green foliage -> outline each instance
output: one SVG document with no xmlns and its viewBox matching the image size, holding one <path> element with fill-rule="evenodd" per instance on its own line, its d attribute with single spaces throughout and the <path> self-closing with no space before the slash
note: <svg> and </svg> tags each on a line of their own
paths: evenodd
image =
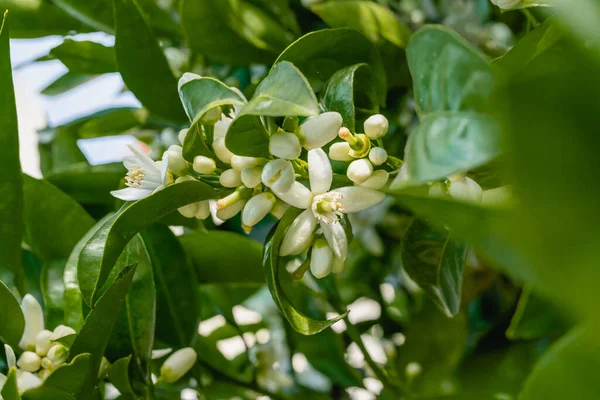
<svg viewBox="0 0 600 400">
<path fill-rule="evenodd" d="M 23 332 L 25 323 L 22 311 L 18 301 L 7 287 L 0 281 L 0 299 L 4 310 L 0 316 L 0 339 L 4 342 L 12 346 L 18 345 Z"/>
</svg>

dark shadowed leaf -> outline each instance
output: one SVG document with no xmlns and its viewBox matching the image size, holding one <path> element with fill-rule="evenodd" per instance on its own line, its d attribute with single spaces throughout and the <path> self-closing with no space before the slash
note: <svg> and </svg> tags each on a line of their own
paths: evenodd
<svg viewBox="0 0 600 400">
<path fill-rule="evenodd" d="M 2 311 L 0 314 L 0 341 L 6 343 L 15 348 L 17 347 L 23 333 L 25 323 L 23 314 L 19 303 L 13 294 L 4 283 L 0 281 L 0 304 L 2 304 Z"/>
<path fill-rule="evenodd" d="M 13 366 L 9 371 L 7 375 L 7 379 L 0 393 L 3 397 L 4 400 L 21 400 L 18 389 L 17 384 L 17 368 Z"/>
<path fill-rule="evenodd" d="M 73 73 L 94 74 L 98 74 L 109 73 L 118 71 L 116 57 L 114 49 L 92 41 L 76 41 L 69 39 L 65 39 L 63 43 L 49 51 L 51 56 L 59 60 Z"/>
<path fill-rule="evenodd" d="M 131 355 L 117 360 L 113 363 L 111 365 L 108 372 L 108 377 L 110 381 L 120 393 L 122 398 L 125 400 L 132 400 L 136 398 L 135 394 L 132 389 L 129 377 L 129 366 L 131 359 Z"/>
<path fill-rule="evenodd" d="M 44 300 L 46 324 L 46 328 L 52 330 L 57 326 L 63 323 L 64 317 L 64 291 L 65 291 L 63 278 L 66 261 L 65 259 L 51 261 L 44 263 L 41 275 L 41 281 L 40 285 Z"/>
<path fill-rule="evenodd" d="M 236 118 L 231 124 L 228 129 L 225 141 L 227 148 L 236 155 L 252 157 L 269 157 L 269 134 L 262 122 L 260 117 L 252 115 L 244 115 Z"/>
<path fill-rule="evenodd" d="M 39 93 L 49 96 L 57 96 L 86 83 L 98 77 L 98 75 L 89 74 L 85 73 L 79 73 L 68 71 L 50 83 L 44 88 Z"/>
<path fill-rule="evenodd" d="M 46 379 L 42 385 L 34 389 L 29 390 L 23 393 L 22 400 L 70 400 L 78 398 L 81 389 L 90 371 L 92 358 L 90 354 L 81 354 L 76 357 L 68 364 L 64 364 L 58 368 Z"/>
</svg>

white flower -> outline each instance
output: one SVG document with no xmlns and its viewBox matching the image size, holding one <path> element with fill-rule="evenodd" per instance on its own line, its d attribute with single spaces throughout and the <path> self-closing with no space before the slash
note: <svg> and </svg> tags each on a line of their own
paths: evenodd
<svg viewBox="0 0 600 400">
<path fill-rule="evenodd" d="M 524 0 L 491 0 L 492 3 L 500 8 L 505 10 L 512 9 L 522 4 Z"/>
<path fill-rule="evenodd" d="M 331 273 L 333 268 L 334 255 L 326 240 L 322 239 L 315 240 L 312 250 L 310 264 L 310 268 L 311 272 L 316 278 L 320 279 L 325 277 Z"/>
<path fill-rule="evenodd" d="M 252 157 L 234 155 L 231 160 L 231 164 L 232 168 L 241 171 L 247 168 L 251 168 L 256 166 L 260 163 L 260 159 Z"/>
<path fill-rule="evenodd" d="M 241 211 L 245 204 L 245 200 L 238 200 L 232 204 L 225 207 L 217 210 L 216 214 L 217 218 L 225 221 L 235 216 Z"/>
<path fill-rule="evenodd" d="M 193 168 L 195 172 L 202 174 L 212 174 L 216 169 L 216 165 L 215 161 L 211 158 L 204 156 L 196 156 L 193 161 Z"/>
<path fill-rule="evenodd" d="M 287 192 L 291 188 L 295 181 L 295 175 L 293 167 L 290 161 L 282 159 L 277 159 L 268 162 L 263 169 L 262 172 L 261 178 L 264 185 L 270 188 L 275 192 Z"/>
<path fill-rule="evenodd" d="M 20 394 L 22 394 L 26 391 L 38 387 L 42 384 L 42 380 L 31 372 L 24 371 L 18 375 L 17 382 L 17 387 Z"/>
<path fill-rule="evenodd" d="M 181 176 L 185 175 L 188 169 L 187 163 L 183 157 L 182 152 L 182 147 L 178 145 L 171 145 L 168 149 L 163 155 L 163 159 L 168 165 L 169 170 L 170 170 L 177 175 Z"/>
<path fill-rule="evenodd" d="M 36 336 L 36 344 L 35 349 L 36 353 L 40 356 L 45 356 L 50 348 L 54 344 L 52 343 L 53 337 L 53 332 L 46 330 L 41 330 Z"/>
<path fill-rule="evenodd" d="M 323 147 L 325 145 L 335 139 L 342 124 L 343 120 L 340 114 L 336 112 L 326 112 L 314 117 L 306 119 L 302 125 L 298 128 L 297 132 L 301 139 L 303 147 L 309 150 Z"/>
<path fill-rule="evenodd" d="M 250 228 L 255 225 L 269 213 L 275 204 L 276 200 L 275 196 L 271 193 L 263 192 L 251 198 L 246 204 L 242 213 L 242 223 Z"/>
<path fill-rule="evenodd" d="M 369 159 L 373 165 L 377 165 L 377 166 L 381 165 L 387 161 L 388 155 L 385 149 L 384 149 L 380 147 L 375 147 L 370 150 L 369 155 Z"/>
<path fill-rule="evenodd" d="M 373 172 L 373 166 L 368 159 L 359 159 L 354 161 L 348 166 L 347 173 L 348 178 L 355 183 L 360 184 L 364 182 L 372 176 Z"/>
<path fill-rule="evenodd" d="M 35 350 L 36 338 L 37 334 L 44 329 L 44 315 L 41 306 L 35 298 L 31 294 L 26 294 L 23 299 L 21 306 L 25 320 L 25 328 L 19 344 L 20 347 L 25 350 Z"/>
<path fill-rule="evenodd" d="M 178 350 L 171 355 L 170 355 L 160 368 L 160 379 L 168 383 L 173 383 L 177 381 L 187 373 L 194 365 L 197 359 L 197 355 L 194 349 L 189 347 Z"/>
<path fill-rule="evenodd" d="M 272 135 L 269 142 L 269 151 L 273 156 L 284 159 L 293 160 L 300 156 L 302 149 L 299 139 L 294 133 L 286 132 L 279 132 Z"/>
<path fill-rule="evenodd" d="M 481 202 L 483 192 L 481 187 L 473 180 L 467 177 L 464 178 L 464 179 L 448 183 L 448 191 L 451 196 L 456 199 L 461 201 L 479 203 Z"/>
<path fill-rule="evenodd" d="M 242 183 L 241 178 L 241 173 L 234 169 L 230 169 L 223 171 L 219 178 L 220 184 L 224 187 L 230 188 L 234 188 L 238 186 Z"/>
<path fill-rule="evenodd" d="M 354 158 L 350 155 L 351 149 L 349 143 L 345 142 L 339 142 L 331 145 L 329 149 L 329 156 L 332 160 L 341 161 L 352 161 Z"/>
<path fill-rule="evenodd" d="M 360 184 L 361 187 L 377 190 L 382 188 L 387 182 L 389 178 L 389 173 L 384 170 L 378 170 L 373 172 L 373 174 L 367 180 Z"/>
<path fill-rule="evenodd" d="M 342 261 L 346 259 L 348 248 L 347 238 L 343 227 L 339 221 L 340 217 L 343 213 L 351 213 L 366 209 L 380 202 L 385 196 L 384 194 L 370 189 L 352 186 L 335 189 L 330 191 L 333 175 L 330 162 L 325 152 L 321 149 L 313 149 L 308 152 L 309 179 L 311 188 L 310 190 L 298 182 L 294 182 L 293 186 L 288 192 L 275 194 L 281 199 L 294 207 L 305 209 L 293 222 L 283 240 L 280 251 L 281 256 L 301 253 L 311 244 L 313 232 L 318 223 L 335 256 Z"/>
<path fill-rule="evenodd" d="M 48 369 L 53 370 L 64 363 L 67 359 L 69 354 L 69 349 L 65 346 L 59 343 L 50 348 L 46 357 L 43 358 L 41 365 L 44 368 Z"/>
<path fill-rule="evenodd" d="M 134 156 L 128 156 L 124 158 L 123 162 L 128 171 L 125 177 L 127 188 L 122 189 L 110 192 L 113 196 L 119 199 L 127 201 L 133 201 L 141 199 L 150 195 L 166 186 L 169 177 L 168 170 L 168 158 L 161 161 L 155 162 L 146 154 L 134 146 L 129 146 L 130 150 L 133 152 Z"/>
<path fill-rule="evenodd" d="M 41 365 L 41 357 L 34 352 L 30 351 L 26 351 L 22 353 L 17 362 L 17 366 L 24 371 L 35 372 L 39 370 Z"/>
<path fill-rule="evenodd" d="M 262 172 L 263 168 L 259 166 L 255 166 L 257 167 L 247 168 L 243 169 L 241 173 L 241 180 L 244 185 L 249 188 L 253 188 L 257 186 L 261 183 L 262 177 Z"/>
<path fill-rule="evenodd" d="M 377 114 L 370 117 L 365 121 L 364 126 L 364 131 L 367 136 L 372 140 L 376 140 L 386 135 L 389 127 L 389 123 L 386 117 L 380 114 Z"/>
<path fill-rule="evenodd" d="M 232 159 L 234 155 L 226 146 L 224 137 L 218 137 L 213 142 L 213 149 L 218 159 L 227 164 L 230 164 Z M 215 128 L 215 132 L 217 131 Z"/>
</svg>

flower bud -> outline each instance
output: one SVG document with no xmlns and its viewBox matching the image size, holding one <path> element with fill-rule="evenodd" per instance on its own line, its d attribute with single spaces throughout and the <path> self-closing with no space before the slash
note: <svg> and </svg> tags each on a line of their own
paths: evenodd
<svg viewBox="0 0 600 400">
<path fill-rule="evenodd" d="M 174 383 L 184 376 L 194 365 L 197 359 L 197 355 L 194 349 L 189 347 L 178 350 L 171 355 L 170 355 L 160 368 L 160 379 L 165 382 L 170 383 Z"/>
<path fill-rule="evenodd" d="M 213 149 L 218 159 L 227 164 L 231 164 L 231 160 L 234 155 L 225 145 L 225 137 L 220 137 L 222 138 L 215 139 L 213 143 Z"/>
<path fill-rule="evenodd" d="M 242 213 L 242 223 L 245 225 L 250 227 L 255 225 L 265 217 L 271 210 L 275 204 L 276 200 L 275 196 L 271 193 L 263 192 L 251 198 L 246 204 Z"/>
<path fill-rule="evenodd" d="M 53 337 L 53 332 L 46 330 L 41 330 L 36 336 L 36 344 L 35 349 L 36 353 L 40 356 L 45 356 L 50 348 L 54 344 L 52 343 Z"/>
<path fill-rule="evenodd" d="M 333 253 L 325 239 L 317 239 L 314 244 L 312 250 L 310 265 L 310 269 L 312 273 L 316 278 L 320 279 L 325 277 L 332 272 L 334 258 Z"/>
<path fill-rule="evenodd" d="M 37 334 L 44 329 L 44 315 L 41 306 L 35 298 L 31 294 L 26 294 L 23 299 L 21 306 L 25 320 L 25 328 L 19 344 L 19 347 L 25 350 L 35 350 L 35 342 Z"/>
<path fill-rule="evenodd" d="M 188 130 L 187 128 L 179 131 L 178 135 L 178 139 L 181 145 L 182 146 L 183 146 L 185 139 L 185 138 L 187 134 Z"/>
<path fill-rule="evenodd" d="M 276 157 L 284 159 L 293 160 L 300 156 L 302 147 L 298 138 L 294 133 L 286 132 L 277 132 L 271 138 L 269 144 L 269 152 Z"/>
<path fill-rule="evenodd" d="M 373 165 L 374 165 L 378 166 L 383 164 L 387 161 L 388 155 L 385 149 L 384 149 L 380 147 L 375 147 L 370 150 L 369 155 L 369 159 Z"/>
<path fill-rule="evenodd" d="M 480 203 L 482 198 L 483 192 L 481 187 L 473 180 L 468 177 L 462 180 L 454 182 L 450 182 L 448 186 L 448 192 L 453 198 L 467 202 L 471 202 Z"/>
<path fill-rule="evenodd" d="M 77 333 L 74 329 L 65 325 L 59 325 L 54 329 L 53 334 L 52 340 L 57 340 L 63 337 L 75 334 Z"/>
<path fill-rule="evenodd" d="M 183 217 L 188 218 L 194 218 L 200 210 L 199 206 L 199 202 L 195 202 L 197 203 L 192 203 L 179 208 L 178 209 L 179 212 Z"/>
<path fill-rule="evenodd" d="M 29 351 L 24 351 L 17 361 L 17 366 L 21 369 L 25 371 L 31 372 L 35 372 L 39 370 L 41 365 L 41 358 L 35 352 Z"/>
<path fill-rule="evenodd" d="M 33 389 L 40 386 L 42 384 L 42 380 L 39 377 L 32 373 L 27 371 L 23 371 L 17 378 L 17 386 L 19 394 L 23 394 L 25 391 Z"/>
<path fill-rule="evenodd" d="M 261 160 L 257 158 L 242 156 L 234 155 L 231 160 L 231 164 L 232 168 L 237 169 L 235 170 L 241 171 L 247 168 L 251 168 L 257 166 Z"/>
<path fill-rule="evenodd" d="M 152 360 L 154 360 L 162 358 L 172 353 L 172 348 L 165 348 L 163 349 L 156 349 L 152 350 L 151 357 Z"/>
<path fill-rule="evenodd" d="M 169 154 L 168 155 L 168 168 L 175 174 L 180 176 L 185 174 L 187 171 L 187 164 L 182 154 L 182 147 L 177 145 L 171 145 L 165 153 Z"/>
<path fill-rule="evenodd" d="M 201 77 L 200 75 L 188 72 L 187 72 L 183 74 L 183 76 L 179 79 L 178 84 L 178 91 L 182 89 L 180 88 L 185 84 L 193 80 L 200 79 Z"/>
<path fill-rule="evenodd" d="M 373 172 L 373 174 L 359 186 L 375 190 L 381 189 L 387 183 L 389 176 L 388 172 L 384 170 L 378 170 Z"/>
<path fill-rule="evenodd" d="M 407 164 L 405 162 L 400 168 L 396 177 L 392 182 L 390 186 L 390 190 L 391 189 L 399 190 L 405 188 L 410 185 L 410 180 L 408 174 Z"/>
<path fill-rule="evenodd" d="M 258 167 L 247 168 L 243 169 L 241 173 L 241 180 L 244 185 L 249 188 L 253 188 L 257 186 L 261 183 L 262 167 L 256 166 Z"/>
<path fill-rule="evenodd" d="M 233 169 L 228 169 L 223 172 L 219 178 L 220 184 L 224 187 L 230 188 L 234 188 L 238 186 L 242 183 L 241 180 L 241 173 Z"/>
<path fill-rule="evenodd" d="M 221 108 L 217 106 L 217 107 L 213 108 L 206 112 L 201 116 L 200 121 L 202 124 L 209 125 L 214 125 L 220 120 L 222 113 Z"/>
<path fill-rule="evenodd" d="M 348 166 L 347 173 L 348 178 L 355 183 L 360 184 L 366 181 L 373 173 L 373 167 L 369 160 L 365 159 L 359 159 L 354 161 Z"/>
<path fill-rule="evenodd" d="M 52 373 L 52 371 L 48 369 L 41 369 L 37 374 L 39 378 L 43 381 L 45 381 Z"/>
<path fill-rule="evenodd" d="M 338 161 L 352 161 L 354 158 L 350 154 L 351 149 L 349 144 L 346 142 L 338 142 L 340 143 L 335 143 L 330 146 L 329 151 L 329 155 L 330 159 Z"/>
<path fill-rule="evenodd" d="M 278 219 L 282 218 L 285 212 L 289 209 L 290 205 L 278 199 L 277 199 L 276 203 L 271 211 L 271 213 L 274 217 Z"/>
<path fill-rule="evenodd" d="M 446 184 L 442 182 L 434 182 L 429 188 L 428 195 L 431 197 L 443 197 L 447 196 L 447 192 Z"/>
<path fill-rule="evenodd" d="M 9 369 L 16 366 L 16 356 L 11 346 L 7 344 L 4 345 L 4 346 L 8 369 Z"/>
<path fill-rule="evenodd" d="M 388 131 L 389 127 L 389 123 L 386 117 L 380 114 L 377 114 L 370 117 L 365 121 L 364 126 L 364 131 L 367 136 L 372 140 L 376 140 L 386 135 Z"/>
<path fill-rule="evenodd" d="M 515 8 L 523 3 L 523 0 L 491 0 L 492 4 L 493 4 L 499 7 L 500 9 L 507 10 Z"/>
<path fill-rule="evenodd" d="M 278 160 L 273 160 L 267 163 L 263 169 L 261 178 L 264 185 L 271 188 L 275 193 L 284 193 L 290 190 L 295 180 L 295 174 L 291 162 L 283 159 L 276 159 Z"/>
<path fill-rule="evenodd" d="M 232 119 L 225 116 L 222 116 L 220 120 L 215 124 L 214 129 L 213 136 L 213 140 L 215 141 L 221 138 L 225 138 L 227 131 L 233 120 Z"/>
<path fill-rule="evenodd" d="M 308 150 L 322 147 L 333 140 L 337 135 L 343 121 L 341 115 L 336 112 L 326 112 L 314 117 L 306 119 L 302 125 L 298 128 L 297 132 L 302 140 L 302 145 Z"/>
<path fill-rule="evenodd" d="M 195 218 L 202 220 L 207 219 L 210 215 L 210 204 L 208 200 L 204 200 L 197 203 L 199 205 L 198 207 L 198 211 L 195 216 Z"/>
<path fill-rule="evenodd" d="M 239 213 L 242 209 L 245 203 L 245 201 L 243 200 L 239 200 L 234 203 L 222 209 L 217 210 L 216 214 L 217 218 L 218 218 L 225 221 L 233 217 Z"/>
<path fill-rule="evenodd" d="M 69 349 L 65 346 L 59 343 L 51 347 L 47 355 L 44 359 L 46 359 L 55 367 L 57 367 L 66 361 L 68 357 L 69 353 Z M 45 366 L 44 364 L 44 368 L 48 368 Z"/>
<path fill-rule="evenodd" d="M 421 374 L 422 370 L 422 368 L 420 364 L 416 362 L 411 362 L 406 365 L 405 370 L 406 375 L 411 378 L 415 377 Z"/>
<path fill-rule="evenodd" d="M 193 161 L 193 168 L 195 172 L 202 174 L 212 174 L 216 169 L 216 165 L 215 161 L 211 158 L 203 156 L 196 156 Z"/>
</svg>

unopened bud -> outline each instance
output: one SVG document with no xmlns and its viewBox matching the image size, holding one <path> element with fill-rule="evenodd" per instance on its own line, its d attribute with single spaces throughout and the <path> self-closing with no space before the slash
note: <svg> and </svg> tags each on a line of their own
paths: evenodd
<svg viewBox="0 0 600 400">
<path fill-rule="evenodd" d="M 347 173 L 348 178 L 355 183 L 360 184 L 365 182 L 373 173 L 373 167 L 369 160 L 365 159 L 359 159 L 354 161 L 348 166 Z"/>
<path fill-rule="evenodd" d="M 222 112 L 220 107 L 216 107 L 206 112 L 201 116 L 200 121 L 202 124 L 209 125 L 214 125 L 220 120 Z"/>
<path fill-rule="evenodd" d="M 183 217 L 188 218 L 194 218 L 197 214 L 199 211 L 199 204 L 197 201 L 196 203 L 192 203 L 179 208 L 178 207 L 178 211 Z"/>
<path fill-rule="evenodd" d="M 217 218 L 221 219 L 222 220 L 227 220 L 233 217 L 239 213 L 242 209 L 245 203 L 245 201 L 244 200 L 240 200 L 222 209 L 217 210 L 216 214 Z"/>
<path fill-rule="evenodd" d="M 284 193 L 290 190 L 295 180 L 295 175 L 293 167 L 290 161 L 282 159 L 276 159 L 278 160 L 273 160 L 267 163 L 263 169 L 261 178 L 264 185 L 271 188 L 275 193 Z"/>
<path fill-rule="evenodd" d="M 310 267 L 311 272 L 316 278 L 320 279 L 325 277 L 332 272 L 334 257 L 333 253 L 325 239 L 317 239 L 314 243 L 312 250 L 311 256 Z"/>
<path fill-rule="evenodd" d="M 22 349 L 34 351 L 35 349 L 35 342 L 37 334 L 44 329 L 44 315 L 40 304 L 32 295 L 26 294 L 23 299 L 21 306 L 25 320 L 25 328 L 19 344 Z"/>
<path fill-rule="evenodd" d="M 23 394 L 25 391 L 33 389 L 40 386 L 42 384 L 42 380 L 39 377 L 32 373 L 27 371 L 23 371 L 22 373 L 18 375 L 17 380 L 17 386 L 19 394 Z"/>
<path fill-rule="evenodd" d="M 249 188 L 253 188 L 257 186 L 261 183 L 262 175 L 262 167 L 256 166 L 258 167 L 247 168 L 243 169 L 241 173 L 241 180 L 244 185 Z"/>
<path fill-rule="evenodd" d="M 523 3 L 523 0 L 491 0 L 492 4 L 496 5 L 497 6 L 501 9 L 506 10 L 514 9 L 515 8 Z"/>
<path fill-rule="evenodd" d="M 247 168 L 251 168 L 256 166 L 260 163 L 260 159 L 252 157 L 250 157 L 234 155 L 231 160 L 231 164 L 232 168 L 237 169 L 235 170 L 241 171 Z"/>
<path fill-rule="evenodd" d="M 168 168 L 175 174 L 180 176 L 185 174 L 188 168 L 185 160 L 182 154 L 182 147 L 177 145 L 171 145 L 165 153 L 165 155 L 168 155 Z"/>
<path fill-rule="evenodd" d="M 373 174 L 359 186 L 375 190 L 381 189 L 387 182 L 389 178 L 389 173 L 384 170 L 378 170 L 373 172 Z"/>
<path fill-rule="evenodd" d="M 377 114 L 370 117 L 365 121 L 364 126 L 364 131 L 367 136 L 372 140 L 376 140 L 386 135 L 388 131 L 389 127 L 389 123 L 386 117 L 380 114 Z"/>
<path fill-rule="evenodd" d="M 223 162 L 227 164 L 231 164 L 231 160 L 234 155 L 225 145 L 225 138 L 221 137 L 214 140 L 213 145 L 213 149 L 217 157 Z"/>
<path fill-rule="evenodd" d="M 221 138 L 225 139 L 229 126 L 231 125 L 232 119 L 225 116 L 222 116 L 220 120 L 216 123 L 214 127 L 213 138 L 214 141 Z"/>
<path fill-rule="evenodd" d="M 41 363 L 41 358 L 35 352 L 29 351 L 24 351 L 17 361 L 17 366 L 21 369 L 25 371 L 34 372 L 39 371 Z"/>
<path fill-rule="evenodd" d="M 223 172 L 219 178 L 220 184 L 224 187 L 230 188 L 234 188 L 238 186 L 242 183 L 241 178 L 241 173 L 234 169 L 228 169 Z"/>
<path fill-rule="evenodd" d="M 388 155 L 385 149 L 384 149 L 380 147 L 375 147 L 370 150 L 369 155 L 369 159 L 373 165 L 374 165 L 378 166 L 383 164 L 387 161 Z"/>
<path fill-rule="evenodd" d="M 186 134 L 187 136 L 188 129 L 183 129 L 179 131 L 178 135 L 178 139 L 181 145 L 183 146 L 185 140 Z"/>
<path fill-rule="evenodd" d="M 271 213 L 275 218 L 279 219 L 282 218 L 286 211 L 289 209 L 290 205 L 280 200 L 277 200 L 272 210 L 271 209 Z"/>
<path fill-rule="evenodd" d="M 309 150 L 322 147 L 333 140 L 338 133 L 343 122 L 342 117 L 338 112 L 326 112 L 315 117 L 307 118 L 301 126 L 297 130 L 302 142 L 303 147 Z"/>
<path fill-rule="evenodd" d="M 194 349 L 189 347 L 178 350 L 171 355 L 170 355 L 160 368 L 160 379 L 165 382 L 170 383 L 174 383 L 184 376 L 194 365 L 197 359 L 197 355 Z"/>
<path fill-rule="evenodd" d="M 53 337 L 53 332 L 46 330 L 41 330 L 36 336 L 36 342 L 35 349 L 36 353 L 40 356 L 45 356 L 50 348 L 54 344 L 52 343 Z"/>
<path fill-rule="evenodd" d="M 334 257 L 332 268 L 332 272 L 337 274 L 343 272 L 345 264 L 346 263 L 342 260 L 336 257 Z"/>
<path fill-rule="evenodd" d="M 448 186 L 448 191 L 451 196 L 456 199 L 468 202 L 480 203 L 482 198 L 483 192 L 481 187 L 473 180 L 468 177 L 462 180 L 454 182 L 450 182 Z"/>
<path fill-rule="evenodd" d="M 265 217 L 271 210 L 275 204 L 276 200 L 274 194 L 263 192 L 251 198 L 246 204 L 242 213 L 242 223 L 250 228 L 255 225 Z"/>
<path fill-rule="evenodd" d="M 69 353 L 69 349 L 65 346 L 59 343 L 51 347 L 45 359 L 46 359 L 54 365 L 54 367 L 57 367 L 66 361 L 68 357 Z M 46 368 L 46 366 L 43 367 Z"/>
<path fill-rule="evenodd" d="M 4 346 L 7 364 L 8 369 L 9 369 L 16 366 L 16 356 L 11 346 L 7 344 L 4 345 Z"/>
<path fill-rule="evenodd" d="M 216 169 L 216 165 L 215 161 L 211 158 L 204 156 L 196 156 L 193 161 L 193 168 L 195 172 L 202 174 L 212 174 Z"/>
<path fill-rule="evenodd" d="M 210 215 L 210 204 L 208 200 L 204 200 L 197 203 L 199 205 L 198 207 L 198 211 L 195 216 L 195 218 L 202 220 L 207 219 Z"/>
<path fill-rule="evenodd" d="M 354 158 L 350 154 L 351 148 L 347 142 L 338 142 L 340 143 L 335 143 L 330 146 L 329 151 L 329 155 L 330 159 L 338 161 L 352 161 Z M 346 129 L 345 127 L 341 129 Z"/>
<path fill-rule="evenodd" d="M 298 138 L 294 133 L 286 132 L 277 132 L 271 138 L 269 144 L 269 152 L 276 157 L 284 159 L 293 160 L 300 156 L 302 147 Z"/>
<path fill-rule="evenodd" d="M 75 334 L 77 333 L 74 329 L 65 325 L 58 325 L 54 330 L 52 340 L 57 340 L 63 337 Z"/>
</svg>

